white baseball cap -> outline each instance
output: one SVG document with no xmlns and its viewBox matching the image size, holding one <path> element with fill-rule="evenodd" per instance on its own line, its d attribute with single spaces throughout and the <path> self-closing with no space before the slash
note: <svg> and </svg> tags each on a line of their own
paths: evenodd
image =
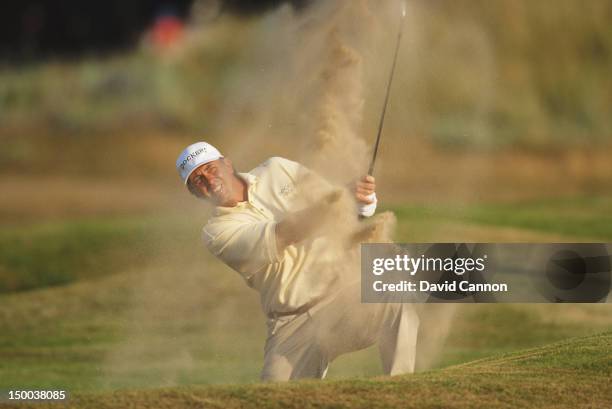
<svg viewBox="0 0 612 409">
<path fill-rule="evenodd" d="M 213 146 L 205 142 L 197 142 L 190 145 L 181 152 L 176 162 L 176 167 L 182 181 L 186 184 L 188 179 L 192 172 L 200 166 L 218 159 L 223 158 L 220 152 Z"/>
</svg>

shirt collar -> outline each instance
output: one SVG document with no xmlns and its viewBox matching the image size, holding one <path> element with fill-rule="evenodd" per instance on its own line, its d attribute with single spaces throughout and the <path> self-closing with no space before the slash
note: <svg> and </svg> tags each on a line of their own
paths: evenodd
<svg viewBox="0 0 612 409">
<path fill-rule="evenodd" d="M 241 178 L 247 183 L 249 192 L 252 188 L 254 188 L 257 183 L 258 179 L 254 174 L 248 173 L 244 172 L 246 173 L 237 173 L 237 175 Z"/>
</svg>

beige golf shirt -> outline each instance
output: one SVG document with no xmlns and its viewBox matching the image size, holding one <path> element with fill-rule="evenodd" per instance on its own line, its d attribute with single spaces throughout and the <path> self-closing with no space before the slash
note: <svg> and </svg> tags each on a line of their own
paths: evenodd
<svg viewBox="0 0 612 409">
<path fill-rule="evenodd" d="M 273 157 L 249 172 L 238 174 L 248 183 L 248 201 L 238 203 L 236 207 L 216 207 L 214 213 L 203 229 L 203 239 L 209 250 L 225 263 L 240 274 L 249 286 L 259 291 L 264 312 L 269 316 L 278 313 L 290 313 L 306 305 L 310 305 L 330 293 L 337 281 L 337 276 L 329 266 L 330 258 L 325 255 L 326 241 L 320 238 L 288 246 L 284 251 L 279 252 L 276 245 L 275 227 L 287 212 L 296 210 L 292 204 L 297 188 L 296 183 L 303 173 L 309 171 L 298 163 L 279 157 Z"/>
</svg>

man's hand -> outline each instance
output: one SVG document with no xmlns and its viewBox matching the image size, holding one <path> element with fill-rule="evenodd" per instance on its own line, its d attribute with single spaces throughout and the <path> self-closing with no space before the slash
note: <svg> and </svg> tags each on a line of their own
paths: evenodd
<svg viewBox="0 0 612 409">
<path fill-rule="evenodd" d="M 365 175 L 355 183 L 354 193 L 355 191 L 355 197 L 359 205 L 358 211 L 360 216 L 365 217 L 370 217 L 376 212 L 377 200 L 375 193 L 375 178 L 370 175 Z"/>
<path fill-rule="evenodd" d="M 375 178 L 369 175 L 365 175 L 359 180 L 355 183 L 355 187 L 354 189 L 356 198 L 359 203 L 367 205 L 374 203 L 376 199 L 372 199 L 371 195 L 375 193 Z"/>
</svg>

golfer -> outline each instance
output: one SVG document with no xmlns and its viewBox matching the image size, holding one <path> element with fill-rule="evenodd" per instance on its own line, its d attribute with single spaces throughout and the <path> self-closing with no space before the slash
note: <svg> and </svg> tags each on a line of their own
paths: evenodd
<svg viewBox="0 0 612 409">
<path fill-rule="evenodd" d="M 333 220 L 332 204 L 339 199 L 338 189 L 332 189 L 322 199 L 296 212 L 294 202 L 300 179 L 317 175 L 298 163 L 278 157 L 271 158 L 247 173 L 236 173 L 230 159 L 225 157 L 213 146 L 204 142 L 197 142 L 187 147 L 178 157 L 176 164 L 181 180 L 193 195 L 211 202 L 216 208 L 203 229 L 203 238 L 208 250 L 243 277 L 248 286 L 259 292 L 264 313 L 267 317 L 268 333 L 261 376 L 262 380 L 277 381 L 305 378 L 324 378 L 330 362 L 342 354 L 362 349 L 378 343 L 383 370 L 388 375 L 414 372 L 418 317 L 411 304 L 361 304 L 359 283 L 344 283 L 334 261 L 321 256 L 330 243 L 320 232 L 320 226 Z M 376 209 L 375 182 L 373 176 L 364 176 L 353 188 L 356 213 L 366 217 L 373 215 Z M 319 177 L 322 184 L 328 183 Z"/>
</svg>

